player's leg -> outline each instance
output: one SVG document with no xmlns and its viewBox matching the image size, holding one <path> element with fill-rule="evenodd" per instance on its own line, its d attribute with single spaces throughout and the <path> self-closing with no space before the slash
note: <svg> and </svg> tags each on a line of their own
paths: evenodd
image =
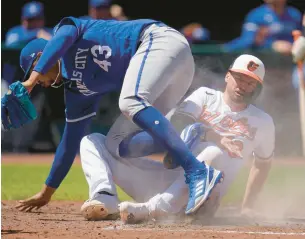
<svg viewBox="0 0 305 239">
<path fill-rule="evenodd" d="M 231 158 L 228 153 L 212 143 L 208 143 L 209 145 L 210 146 L 206 146 L 206 150 L 201 152 L 196 158 L 200 161 L 204 161 L 208 164 L 215 168 L 216 168 L 224 173 L 226 178 L 219 186 L 220 190 L 220 199 L 222 199 L 226 194 L 227 193 L 230 186 L 236 178 L 236 177 L 238 173 L 245 165 L 246 161 L 244 159 L 236 158 Z M 218 155 L 214 158 L 213 155 Z M 199 145 L 198 147 L 203 147 Z"/>
<path fill-rule="evenodd" d="M 174 215 L 176 216 L 184 209 L 188 199 L 188 187 L 185 183 L 185 179 L 184 177 L 183 170 L 180 168 L 177 172 L 177 177 L 168 188 L 155 194 L 145 202 L 122 202 L 119 206 L 121 219 L 124 223 L 131 224 L 142 222 L 150 219 L 154 219 L 167 218 L 170 216 Z"/>
<path fill-rule="evenodd" d="M 185 183 L 184 178 L 182 170 L 176 179 L 164 192 L 156 194 L 146 202 L 144 203 L 124 202 L 120 203 L 120 209 L 121 219 L 126 223 L 135 223 L 147 220 L 152 218 L 157 219 L 165 219 L 170 217 L 180 219 L 180 212 L 185 209 L 185 207 L 188 201 L 188 187 Z M 243 162 L 239 160 L 235 161 L 234 159 L 230 158 L 228 154 L 212 143 L 204 142 L 197 145 L 194 149 L 194 153 L 197 152 L 200 154 L 196 157 L 200 161 L 204 161 L 208 164 L 213 166 L 218 169 L 223 171 L 226 175 L 226 179 L 225 183 L 220 184 L 217 186 L 217 190 L 213 191 L 213 195 L 196 213 L 195 218 L 199 218 L 201 220 L 208 220 L 212 218 L 216 212 L 224 195 L 226 194 L 229 187 L 234 180 L 236 176 L 243 164 Z"/>
<path fill-rule="evenodd" d="M 170 28 L 164 27 L 163 28 L 152 26 L 145 31 L 142 38 L 142 42 L 136 54 L 131 61 L 125 77 L 120 97 L 119 104 L 121 111 L 135 123 L 140 127 L 146 131 L 169 151 L 173 157 L 186 172 L 186 180 L 190 188 L 189 202 L 185 213 L 193 213 L 200 207 L 209 196 L 215 185 L 221 181 L 222 177 L 222 173 L 212 168 L 206 169 L 204 164 L 199 163 L 181 139 L 179 135 L 171 124 L 162 114 L 166 113 L 159 110 L 152 106 L 167 88 L 176 89 L 169 91 L 167 100 L 176 97 L 177 101 L 182 98 L 184 94 L 177 96 L 183 92 L 177 90 L 182 88 L 185 94 L 192 81 L 194 72 L 194 63 L 190 48 L 186 40 L 182 35 Z M 167 101 L 162 104 L 166 105 Z"/>
<path fill-rule="evenodd" d="M 143 202 L 146 201 L 158 192 L 163 191 L 173 182 L 178 175 L 176 170 L 172 170 L 169 172 L 164 168 L 162 163 L 144 158 L 122 159 L 114 158 L 108 151 L 105 145 L 105 135 L 95 133 L 87 136 L 82 139 L 80 148 L 82 167 L 89 186 L 89 199 L 82 208 L 82 212 L 85 217 L 92 220 L 105 219 L 106 209 L 113 214 L 117 209 L 118 201 L 115 184 L 119 186 L 125 192 L 135 200 L 139 202 Z M 101 207 L 105 211 L 100 211 Z"/>
<path fill-rule="evenodd" d="M 89 199 L 85 202 L 81 208 L 81 212 L 84 217 L 89 220 L 101 220 L 112 219 L 118 216 L 118 205 L 119 201 L 117 195 L 115 184 L 113 178 L 111 169 L 108 162 L 112 157 L 104 147 L 104 136 L 100 134 L 95 133 L 84 137 L 81 142 L 80 147 L 80 152 L 81 162 L 84 174 L 86 178 L 89 188 Z"/>
<path fill-rule="evenodd" d="M 202 147 L 206 148 L 197 155 L 197 159 L 200 161 L 205 161 L 209 165 L 223 172 L 226 179 L 223 183 L 219 184 L 213 193 L 211 197 L 212 200 L 210 200 L 203 206 L 205 207 L 200 208 L 196 214 L 196 217 L 201 220 L 201 218 L 206 219 L 207 216 L 211 220 L 218 208 L 222 199 L 227 193 L 229 189 L 239 172 L 245 164 L 245 160 L 238 158 L 231 158 L 228 153 L 211 142 L 203 142 L 193 149 L 198 152 L 199 152 Z"/>
<path fill-rule="evenodd" d="M 120 108 L 124 114 L 140 127 L 150 134 L 155 141 L 162 145 L 174 155 L 185 170 L 190 170 L 200 168 L 205 169 L 204 166 L 198 164 L 191 153 L 188 150 L 173 127 L 163 116 L 173 108 L 186 93 L 193 79 L 194 71 L 194 61 L 188 44 L 184 37 L 178 33 L 174 32 L 166 32 L 167 28 L 163 28 L 159 33 L 159 26 L 152 30 L 149 28 L 142 37 L 142 42 L 136 54 L 132 59 L 126 74 L 121 93 L 120 102 Z"/>
<path fill-rule="evenodd" d="M 185 179 L 182 171 L 180 171 L 179 175 L 176 179 L 166 190 L 155 195 L 146 202 L 145 203 L 123 202 L 119 204 L 120 210 L 121 220 L 126 223 L 135 223 L 152 218 L 157 219 L 176 218 L 177 220 L 181 219 L 179 214 L 184 210 L 187 204 L 188 200 L 188 187 L 185 183 Z M 211 161 L 216 158 L 222 155 L 222 150 L 216 150 L 212 147 L 207 147 L 206 144 L 197 144 L 196 148 L 195 150 L 199 153 L 201 153 L 201 158 Z M 148 212 L 145 215 L 146 210 Z"/>
<path fill-rule="evenodd" d="M 154 154 L 166 153 L 167 149 L 159 141 L 154 139 L 149 133 L 138 128 L 138 129 L 131 132 L 126 136 L 122 137 L 118 146 L 118 155 L 123 158 L 133 158 L 147 156 Z M 181 95 L 185 95 L 185 90 L 189 85 L 188 81 L 185 81 L 185 86 L 180 87 L 176 87 L 175 84 L 172 84 L 166 88 L 156 100 L 153 104 L 155 108 L 159 110 L 163 115 L 167 114 L 165 118 L 169 119 L 171 115 L 169 112 L 181 99 Z M 121 123 L 125 129 L 128 124 L 120 122 Z M 113 127 L 116 132 L 121 126 Z M 126 132 L 126 129 L 121 131 Z"/>
<path fill-rule="evenodd" d="M 135 158 L 147 156 L 153 154 L 165 152 L 165 148 L 157 142 L 148 134 L 135 124 L 126 117 L 125 115 L 121 114 L 116 120 L 110 129 L 106 137 L 106 146 L 109 151 L 114 157 L 123 158 Z"/>
</svg>

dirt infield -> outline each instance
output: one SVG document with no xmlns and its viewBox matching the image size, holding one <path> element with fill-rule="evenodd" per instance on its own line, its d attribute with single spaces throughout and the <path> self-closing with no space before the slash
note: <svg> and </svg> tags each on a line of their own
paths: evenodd
<svg viewBox="0 0 305 239">
<path fill-rule="evenodd" d="M 280 218 L 268 218 L 257 220 L 247 220 L 238 216 L 237 209 L 227 207 L 220 210 L 215 219 L 208 224 L 200 222 L 195 223 L 166 221 L 167 222 L 150 222 L 146 224 L 134 225 L 123 225 L 120 221 L 92 222 L 87 221 L 80 215 L 79 210 L 83 202 L 52 201 L 49 205 L 44 207 L 37 212 L 29 213 L 20 212 L 13 207 L 18 203 L 14 201 L 2 201 L 2 224 L 1 233 L 3 238 L 17 238 L 21 239 L 34 238 L 122 238 L 144 239 L 151 238 L 235 238 L 239 239 L 260 238 L 305 238 L 305 208 L 296 207 L 291 209 L 290 214 Z M 24 155 L 16 157 L 13 153 L 12 155 L 2 155 L 2 163 L 45 163 L 50 164 L 53 159 L 53 155 Z M 304 165 L 305 160 L 297 159 L 286 161 L 278 160 L 277 163 L 290 163 Z M 303 201 L 299 201 L 298 205 L 303 205 Z M 79 164 L 79 157 L 74 163 Z M 272 215 L 276 214 L 275 210 Z"/>
<path fill-rule="evenodd" d="M 81 202 L 53 202 L 39 211 L 34 213 L 25 213 L 17 211 L 14 207 L 16 202 L 2 202 L 2 226 L 1 233 L 3 238 L 65 238 L 130 238 L 142 239 L 151 238 L 236 238 L 240 239 L 257 238 L 305 238 L 305 225 L 303 220 L 297 220 L 289 222 L 278 221 L 277 224 L 266 221 L 261 223 L 246 221 L 233 216 L 221 217 L 216 217 L 212 225 L 193 224 L 181 223 L 169 223 L 163 222 L 162 224 L 154 222 L 132 226 L 128 225 L 124 225 L 119 221 L 93 222 L 85 221 L 79 213 Z"/>
</svg>

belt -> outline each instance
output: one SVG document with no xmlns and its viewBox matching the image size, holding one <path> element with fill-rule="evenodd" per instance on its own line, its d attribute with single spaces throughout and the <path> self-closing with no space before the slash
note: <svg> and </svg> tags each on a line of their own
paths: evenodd
<svg viewBox="0 0 305 239">
<path fill-rule="evenodd" d="M 155 22 L 157 23 L 153 23 L 145 27 L 142 31 L 143 32 L 152 25 L 156 25 L 160 27 L 168 26 L 164 23 L 162 22 Z M 143 42 L 139 40 L 137 44 L 136 50 L 137 49 L 138 49 L 142 43 Z"/>
</svg>

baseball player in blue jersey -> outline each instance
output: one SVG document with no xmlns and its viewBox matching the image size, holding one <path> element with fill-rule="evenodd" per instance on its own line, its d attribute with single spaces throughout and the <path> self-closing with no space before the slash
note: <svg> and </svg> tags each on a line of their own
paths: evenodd
<svg viewBox="0 0 305 239">
<path fill-rule="evenodd" d="M 273 49 L 277 51 L 287 53 L 289 54 L 293 40 L 291 32 L 297 29 L 301 29 L 301 13 L 296 8 L 286 5 L 287 0 L 265 0 L 265 4 L 253 10 L 246 16 L 244 24 L 243 24 L 241 36 L 224 45 L 224 50 L 226 51 L 243 50 L 248 48 L 263 49 Z"/>
<path fill-rule="evenodd" d="M 22 21 L 21 25 L 13 27 L 7 32 L 5 42 L 5 46 L 10 47 L 15 47 L 19 44 L 25 44 L 34 39 L 39 38 L 43 38 L 48 39 L 51 37 L 52 31 L 51 29 L 44 27 L 45 22 L 44 15 L 44 7 L 42 3 L 33 1 L 25 4 L 22 9 Z"/>
<path fill-rule="evenodd" d="M 48 203 L 51 197 L 69 171 L 86 128 L 96 113 L 99 101 L 106 92 L 120 90 L 119 107 L 124 115 L 119 118 L 115 124 L 118 128 L 120 142 L 113 135 L 113 130 L 110 138 L 117 147 L 117 153 L 123 157 L 131 157 L 128 153 L 128 144 L 137 134 L 141 134 L 143 130 L 151 136 L 151 140 L 164 147 L 172 156 L 174 161 L 184 169 L 187 183 L 189 187 L 189 200 L 186 209 L 186 215 L 196 212 L 208 198 L 214 188 L 222 179 L 223 173 L 199 162 L 180 138 L 179 134 L 168 120 L 164 117 L 181 99 L 185 94 L 193 80 L 194 70 L 194 60 L 188 42 L 180 33 L 160 22 L 148 19 L 129 21 L 82 20 L 72 17 L 62 18 L 54 30 L 54 35 L 49 42 L 43 39 L 38 39 L 31 42 L 22 50 L 20 58 L 20 65 L 25 72 L 24 83 L 17 82 L 10 86 L 10 91 L 1 100 L 1 113 L 3 127 L 7 129 L 19 127 L 25 123 L 35 119 L 36 115 L 27 94 L 24 89 L 30 92 L 37 83 L 45 87 L 51 86 L 56 87 L 63 83 L 65 89 L 66 123 L 62 139 L 57 149 L 51 170 L 43 188 L 39 193 L 28 199 L 20 201 L 17 209 L 30 211 L 34 208 L 38 208 Z M 124 133 L 124 125 L 134 125 L 136 132 Z"/>
</svg>

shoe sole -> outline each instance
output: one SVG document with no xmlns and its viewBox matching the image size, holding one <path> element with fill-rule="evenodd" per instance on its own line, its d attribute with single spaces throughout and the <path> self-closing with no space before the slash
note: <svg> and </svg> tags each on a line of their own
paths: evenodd
<svg viewBox="0 0 305 239">
<path fill-rule="evenodd" d="M 124 202 L 120 204 L 119 207 L 121 221 L 125 224 L 136 224 L 140 223 L 144 221 L 144 219 L 142 220 L 136 220 L 136 219 L 133 213 L 128 212 L 128 211 L 127 207 L 128 209 L 127 203 Z"/>
<path fill-rule="evenodd" d="M 118 219 L 120 213 L 108 214 L 108 211 L 104 204 L 100 203 L 102 204 L 98 204 L 88 205 L 83 208 L 81 208 L 81 213 L 85 219 L 86 219 L 90 221 L 107 220 L 114 220 Z"/>
<path fill-rule="evenodd" d="M 218 184 L 216 184 L 211 193 L 209 197 L 199 209 L 193 214 L 195 218 L 195 220 L 199 220 L 202 222 L 207 222 L 211 221 L 214 217 L 220 205 L 220 193 L 221 187 L 219 182 Z"/>
<path fill-rule="evenodd" d="M 196 206 L 188 211 L 187 211 L 184 213 L 188 215 L 194 213 L 202 206 L 204 202 L 208 200 L 213 190 L 216 186 L 218 184 L 223 182 L 224 176 L 222 172 L 221 171 L 217 171 L 219 172 L 215 175 L 214 176 L 211 182 L 208 187 L 208 188 L 200 201 Z"/>
</svg>

